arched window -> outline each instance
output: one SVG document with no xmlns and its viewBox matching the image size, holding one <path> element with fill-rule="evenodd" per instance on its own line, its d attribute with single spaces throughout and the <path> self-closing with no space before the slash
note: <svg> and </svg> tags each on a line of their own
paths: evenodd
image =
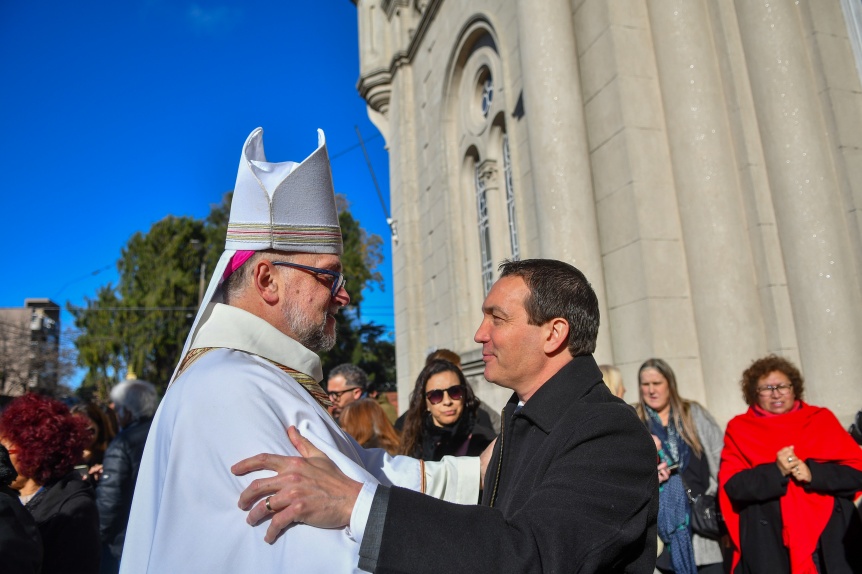
<svg viewBox="0 0 862 574">
<path fill-rule="evenodd" d="M 506 201 L 508 217 L 509 234 L 512 257 L 512 260 L 519 260 L 520 254 L 515 209 L 515 195 L 514 190 L 511 159 L 509 150 L 508 135 L 504 133 L 502 151 L 506 192 Z"/>
<path fill-rule="evenodd" d="M 487 192 L 485 183 L 486 179 L 482 173 L 480 165 L 475 166 L 475 182 L 478 222 L 481 257 L 481 269 L 484 292 L 486 296 L 493 283 L 493 259 L 491 253 L 491 245 L 487 198 Z"/>
</svg>

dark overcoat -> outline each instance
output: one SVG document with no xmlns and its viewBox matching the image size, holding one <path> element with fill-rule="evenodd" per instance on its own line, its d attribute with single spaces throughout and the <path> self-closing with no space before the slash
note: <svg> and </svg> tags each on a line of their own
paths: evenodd
<svg viewBox="0 0 862 574">
<path fill-rule="evenodd" d="M 725 490 L 735 508 L 739 508 L 740 547 L 740 559 L 733 574 L 766 572 L 787 573 L 791 572 L 789 554 L 783 542 L 780 500 L 787 490 L 790 477 L 783 476 L 775 463 L 768 463 L 738 472 L 725 483 Z M 834 496 L 833 512 L 819 540 L 816 560 L 820 562 L 821 570 L 833 574 L 848 574 L 862 572 L 862 523 L 853 502 L 853 496 L 862 486 L 862 472 L 848 466 L 834 463 L 819 463 L 809 459 L 805 461 L 809 467 L 812 479 L 804 488 L 809 491 Z"/>
<path fill-rule="evenodd" d="M 93 488 L 74 471 L 47 485 L 26 504 L 38 527 L 42 538 L 44 552 L 42 574 L 85 574 L 98 572 L 100 561 L 99 521 Z"/>
<path fill-rule="evenodd" d="M 576 357 L 536 391 L 516 415 L 517 395 L 505 406 L 502 427 L 486 476 L 482 506 L 463 506 L 444 502 L 398 487 L 391 488 L 375 573 L 437 573 L 443 572 L 496 573 L 631 572 L 651 574 L 655 565 L 658 500 L 655 444 L 632 408 L 610 393 L 592 356 Z"/>
</svg>

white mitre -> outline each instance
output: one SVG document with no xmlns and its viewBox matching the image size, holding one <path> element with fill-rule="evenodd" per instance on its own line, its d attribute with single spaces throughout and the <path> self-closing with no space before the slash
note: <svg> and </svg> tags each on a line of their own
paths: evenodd
<svg viewBox="0 0 862 574">
<path fill-rule="evenodd" d="M 270 249 L 293 252 L 342 254 L 342 241 L 328 155 L 323 131 L 318 129 L 318 148 L 301 163 L 292 162 L 268 163 L 264 153 L 261 127 L 249 135 L 243 148 L 234 191 L 226 240 L 226 249 L 256 251 Z"/>
<path fill-rule="evenodd" d="M 238 268 L 231 261 L 237 253 L 272 249 L 287 252 L 342 254 L 343 246 L 329 160 L 323 131 L 318 129 L 318 148 L 302 162 L 267 163 L 263 146 L 263 128 L 257 128 L 248 137 L 242 149 L 227 231 L 225 250 L 219 260 L 180 356 L 180 364 L 186 355 L 198 330 L 206 321 L 215 303 L 223 302 L 222 284 L 226 270 Z M 170 382 L 177 377 L 176 369 Z"/>
</svg>

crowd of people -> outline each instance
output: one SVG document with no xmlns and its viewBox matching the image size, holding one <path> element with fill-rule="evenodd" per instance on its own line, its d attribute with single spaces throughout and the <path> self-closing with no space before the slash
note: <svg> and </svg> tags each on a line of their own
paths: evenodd
<svg viewBox="0 0 862 574">
<path fill-rule="evenodd" d="M 657 470 L 660 484 L 658 525 L 659 547 L 656 568 L 661 573 L 862 572 L 862 521 L 857 507 L 862 491 L 862 433 L 858 432 L 862 411 L 847 431 L 829 410 L 804 403 L 804 380 L 798 368 L 786 358 L 770 355 L 753 361 L 741 375 L 740 389 L 749 411 L 732 419 L 724 431 L 700 404 L 680 397 L 675 374 L 667 361 L 655 358 L 645 361 L 638 370 L 639 394 L 635 409 L 652 435 L 657 449 Z M 621 397 L 625 391 L 618 368 L 602 364 L 603 379 L 611 392 Z M 712 524 L 702 518 L 705 512 L 712 515 Z"/>
<path fill-rule="evenodd" d="M 115 385 L 110 394 L 111 402 L 103 407 L 91 402 L 75 404 L 71 409 L 64 402 L 35 393 L 28 393 L 11 401 L 0 414 L 0 560 L 3 572 L 26 573 L 114 573 L 118 571 L 137 473 L 149 426 L 158 401 L 155 387 L 146 381 L 128 380 Z"/>
<path fill-rule="evenodd" d="M 656 357 L 643 362 L 638 372 L 638 394 L 634 409 L 656 444 L 659 490 L 657 570 L 664 573 L 777 572 L 859 572 L 862 567 L 862 523 L 853 501 L 862 489 L 862 457 L 857 443 L 828 410 L 804 403 L 804 379 L 796 366 L 782 357 L 768 356 L 753 362 L 741 376 L 741 392 L 750 410 L 729 422 L 726 433 L 704 407 L 680 396 L 676 375 L 669 363 Z M 56 400 L 31 393 L 14 400 L 0 414 L 0 555 L 6 572 L 117 572 L 137 473 L 157 399 L 153 385 L 132 379 L 118 384 L 111 393 L 111 407 L 81 402 L 70 408 Z M 425 368 L 419 373 L 406 411 L 393 423 L 378 400 L 368 393 L 369 380 L 358 365 L 340 365 L 330 370 L 328 395 L 341 427 L 362 446 L 436 462 L 447 456 L 479 456 L 497 435 L 458 362 L 435 357 L 458 357 L 445 348 L 429 355 Z M 692 517 L 698 497 L 707 497 L 721 525 L 718 532 L 698 532 Z M 612 395 L 622 399 L 626 391 L 618 368 L 601 364 L 603 379 Z"/>
<path fill-rule="evenodd" d="M 318 148 L 302 162 L 267 162 L 260 128 L 244 144 L 223 252 L 160 407 L 152 384 L 130 378 L 111 389 L 109 409 L 91 403 L 73 406 L 33 393 L 12 400 L 0 414 L 0 569 L 4 572 L 357 572 L 607 572 L 703 574 L 764 572 L 827 573 L 862 572 L 862 522 L 855 503 L 862 491 L 861 419 L 847 432 L 829 410 L 804 402 L 804 378 L 792 362 L 772 355 L 754 361 L 741 375 L 740 390 L 749 410 L 732 419 L 724 430 L 703 406 L 682 396 L 674 369 L 662 358 L 649 358 L 638 368 L 637 397 L 629 406 L 620 370 L 593 360 L 599 326 L 598 298 L 583 273 L 565 262 L 535 259 L 504 262 L 483 304 L 475 341 L 481 347 L 484 379 L 513 393 L 499 415 L 480 400 L 461 368 L 460 356 L 444 348 L 429 354 L 400 417 L 389 396 L 358 365 L 342 364 L 323 372 L 319 354 L 335 344 L 335 315 L 350 302 L 341 265 L 342 241 L 324 136 L 318 132 Z"/>
</svg>

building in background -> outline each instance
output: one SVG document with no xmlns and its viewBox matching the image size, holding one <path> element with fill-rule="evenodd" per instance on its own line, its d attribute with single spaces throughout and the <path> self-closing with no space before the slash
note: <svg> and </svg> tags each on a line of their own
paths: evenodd
<svg viewBox="0 0 862 574">
<path fill-rule="evenodd" d="M 862 404 L 862 234 L 862 39 L 861 0 L 744 2 L 696 0 L 354 0 L 358 12 L 360 67 L 358 89 L 389 149 L 392 214 L 400 234 L 392 249 L 400 410 L 429 350 L 442 346 L 460 352 L 481 397 L 498 408 L 510 393 L 481 381 L 481 352 L 473 340 L 484 295 L 496 277 L 498 263 L 505 258 L 558 258 L 584 270 L 599 295 L 602 317 L 597 360 L 621 367 L 631 403 L 637 399 L 636 370 L 650 356 L 665 358 L 675 369 L 683 396 L 702 402 L 722 423 L 745 409 L 738 386 L 742 370 L 755 358 L 774 352 L 799 363 L 806 378 L 806 400 L 832 409 L 846 424 Z"/>
<path fill-rule="evenodd" d="M 9 398 L 19 396 L 29 391 L 37 391 L 52 394 L 57 390 L 60 368 L 60 306 L 49 299 L 37 298 L 27 298 L 22 308 L 0 308 L 0 401 L 5 402 Z"/>
</svg>

